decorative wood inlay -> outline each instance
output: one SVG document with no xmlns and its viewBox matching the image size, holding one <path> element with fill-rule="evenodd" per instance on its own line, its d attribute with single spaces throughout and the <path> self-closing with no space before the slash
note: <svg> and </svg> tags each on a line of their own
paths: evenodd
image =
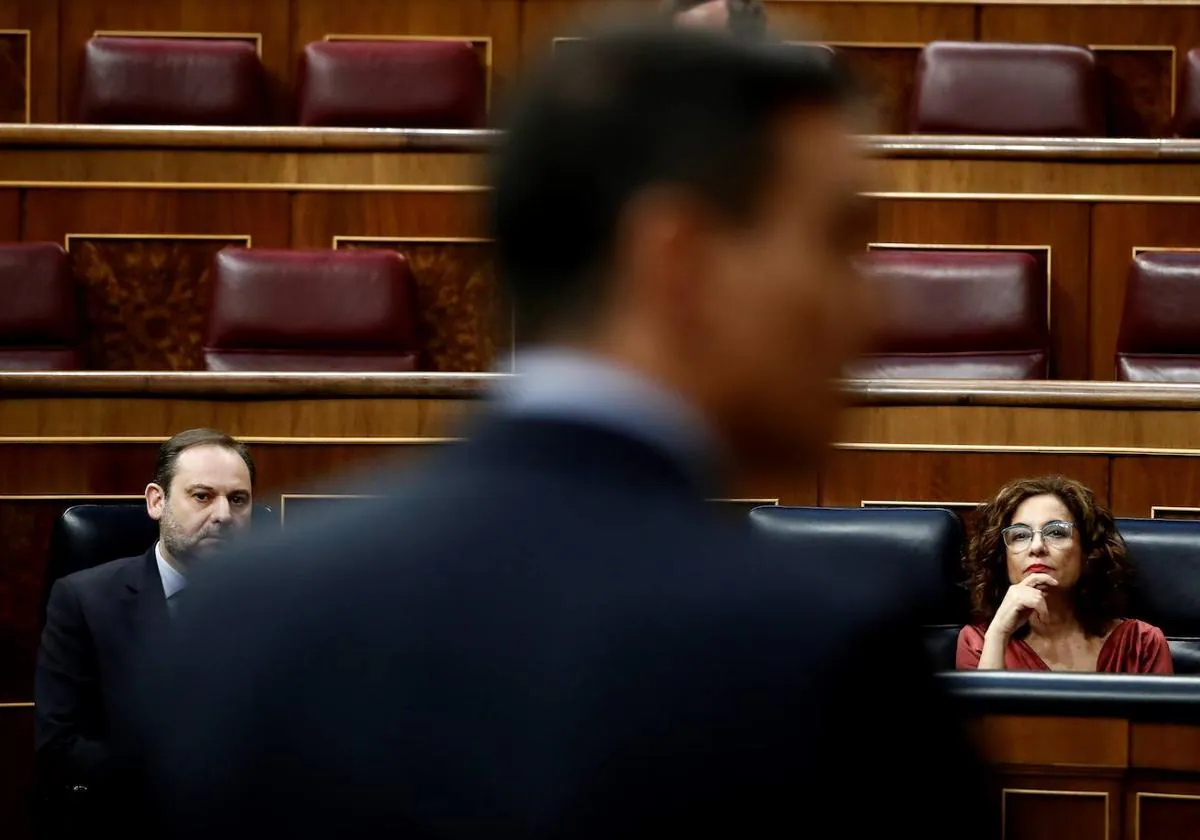
<svg viewBox="0 0 1200 840">
<path fill-rule="evenodd" d="M 511 312 L 503 304 L 494 273 L 490 241 L 477 239 L 417 239 L 374 237 L 334 237 L 334 248 L 389 248 L 399 251 L 408 259 L 417 287 L 420 343 L 424 365 L 435 371 L 483 372 L 500 368 L 511 371 L 514 344 Z"/>
<path fill-rule="evenodd" d="M 113 370 L 203 370 L 202 345 L 211 292 L 211 264 L 216 253 L 229 245 L 249 246 L 250 236 L 124 235 L 69 234 L 66 241 L 74 272 L 82 291 L 90 333 L 88 343 L 88 365 L 93 368 Z"/>
</svg>

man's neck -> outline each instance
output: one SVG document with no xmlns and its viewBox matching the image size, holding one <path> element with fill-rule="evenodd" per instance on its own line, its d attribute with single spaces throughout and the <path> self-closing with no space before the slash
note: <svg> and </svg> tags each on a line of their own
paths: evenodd
<svg viewBox="0 0 1200 840">
<path fill-rule="evenodd" d="M 177 572 L 186 576 L 188 573 L 188 568 L 186 563 L 173 556 L 171 552 L 166 547 L 164 541 L 160 539 L 157 543 L 157 549 L 164 562 Z"/>
</svg>

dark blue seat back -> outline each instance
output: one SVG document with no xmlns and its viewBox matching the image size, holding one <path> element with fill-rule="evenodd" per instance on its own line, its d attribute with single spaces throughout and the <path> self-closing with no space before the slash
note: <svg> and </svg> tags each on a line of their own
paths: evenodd
<svg viewBox="0 0 1200 840">
<path fill-rule="evenodd" d="M 1138 571 L 1130 609 L 1130 616 L 1158 626 L 1168 638 L 1176 673 L 1200 674 L 1200 521 L 1133 519 L 1117 519 L 1117 526 L 1125 540 L 1129 556 Z"/>
</svg>

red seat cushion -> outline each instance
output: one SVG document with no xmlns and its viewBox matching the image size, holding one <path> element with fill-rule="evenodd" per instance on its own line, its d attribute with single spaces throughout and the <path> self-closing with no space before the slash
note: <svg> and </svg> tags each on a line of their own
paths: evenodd
<svg viewBox="0 0 1200 840">
<path fill-rule="evenodd" d="M 1117 350 L 1117 379 L 1128 381 L 1200 382 L 1200 253 L 1148 251 L 1138 254 L 1132 262 L 1127 282 L 1124 308 Z"/>
<path fill-rule="evenodd" d="M 82 123 L 208 125 L 246 125 L 264 122 L 265 80 L 262 64 L 253 43 L 241 40 L 181 38 L 94 37 L 86 44 L 78 116 Z"/>
<path fill-rule="evenodd" d="M 1105 134 L 1098 75 L 1093 54 L 1089 50 L 1065 45 L 967 42 L 932 42 L 922 51 L 917 70 L 911 125 L 913 133 L 986 135 L 1057 136 L 1101 136 Z"/>
<path fill-rule="evenodd" d="M 869 252 L 861 264 L 879 304 L 877 339 L 871 353 L 848 368 L 846 376 L 862 378 L 1042 379 L 1048 377 L 1049 339 L 1046 321 L 1046 280 L 1034 258 L 1027 253 L 1003 251 L 922 251 L 881 250 Z"/>
<path fill-rule="evenodd" d="M 1176 120 L 1176 129 L 1178 136 L 1186 138 L 1200 138 L 1200 48 L 1189 50 L 1184 61 L 1182 85 L 1177 105 Z"/>
<path fill-rule="evenodd" d="M 67 370 L 81 368 L 83 360 L 80 345 L 80 319 L 77 299 L 66 253 L 55 243 L 0 244 L 0 296 L 3 300 L 0 310 L 0 370 Z"/>
<path fill-rule="evenodd" d="M 486 120 L 487 71 L 475 46 L 465 41 L 412 41 L 322 41 L 309 44 L 304 50 L 300 104 L 300 124 L 306 126 L 342 126 L 414 128 L 479 128 Z"/>
<path fill-rule="evenodd" d="M 384 250 L 341 251 L 329 250 L 257 250 L 227 248 L 216 256 L 213 299 L 205 348 L 206 366 L 210 370 L 409 371 L 417 368 L 417 346 L 413 281 L 406 260 L 396 252 Z"/>
</svg>

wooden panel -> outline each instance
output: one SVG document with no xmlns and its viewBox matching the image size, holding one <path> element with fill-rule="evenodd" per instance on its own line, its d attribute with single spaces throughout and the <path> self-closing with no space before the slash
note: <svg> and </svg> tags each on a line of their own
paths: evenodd
<svg viewBox="0 0 1200 840">
<path fill-rule="evenodd" d="M 25 31 L 28 35 L 4 36 L 4 51 L 1 89 L 3 100 L 3 121 L 22 122 L 54 122 L 59 119 L 58 108 L 59 79 L 58 54 L 59 4 L 50 0 L 6 0 L 0 7 L 0 30 Z M 18 107 L 18 96 L 22 101 Z"/>
<path fill-rule="evenodd" d="M 1173 785 L 1176 790 L 1183 789 L 1189 792 L 1136 791 L 1131 793 L 1132 807 L 1127 806 L 1128 814 L 1126 836 L 1135 840 L 1180 840 L 1184 838 L 1200 837 L 1200 788 L 1193 784 L 1187 786 Z"/>
<path fill-rule="evenodd" d="M 293 247 L 314 248 L 332 248 L 334 237 L 348 235 L 401 238 L 424 237 L 482 237 L 486 235 L 486 195 L 482 193 L 456 192 L 408 192 L 392 193 L 370 192 L 300 192 L 295 195 L 292 206 L 291 237 Z"/>
<path fill-rule="evenodd" d="M 1155 507 L 1176 508 L 1200 508 L 1200 458 L 1140 457 L 1115 457 L 1112 464 L 1112 506 L 1114 515 L 1132 517 L 1150 517 Z M 1176 515 L 1168 518 L 1195 518 Z"/>
<path fill-rule="evenodd" d="M 922 44 L 932 40 L 976 40 L 976 10 L 973 5 L 946 2 L 929 3 L 886 2 L 882 3 L 828 2 L 791 2 L 781 0 L 767 3 L 772 27 L 788 33 L 810 33 L 814 40 Z"/>
<path fill-rule="evenodd" d="M 1141 247 L 1200 247 L 1200 203 L 1104 203 L 1095 205 L 1092 212 L 1091 270 L 1091 332 L 1092 378 L 1111 379 L 1115 377 L 1115 356 L 1129 268 L 1134 249 Z"/>
<path fill-rule="evenodd" d="M 416 281 L 419 324 L 418 334 L 424 368 L 439 371 L 463 371 L 512 370 L 515 349 L 512 311 L 503 302 L 494 273 L 490 242 L 479 241 L 396 240 L 364 238 L 337 240 L 338 248 L 385 248 L 397 250 L 406 257 Z"/>
<path fill-rule="evenodd" d="M 293 35 L 294 49 L 298 55 L 308 43 L 321 40 L 328 35 L 458 36 L 490 38 L 492 42 L 493 93 L 500 91 L 516 71 L 520 55 L 520 3 L 516 0 L 407 0 L 403 3 L 392 0 L 305 0 L 294 5 Z"/>
<path fill-rule="evenodd" d="M 1130 756 L 1131 766 L 1139 768 L 1196 772 L 1200 772 L 1200 730 L 1187 726 L 1157 723 L 1134 723 L 1132 727 Z"/>
<path fill-rule="evenodd" d="M 926 245 L 979 245 L 1042 246 L 1050 248 L 1052 360 L 1054 376 L 1066 379 L 1085 379 L 1089 375 L 1087 354 L 1089 282 L 1088 272 L 1089 208 L 1085 204 L 1073 202 L 969 201 L 951 201 L 928 199 L 885 199 L 879 201 L 874 241 Z"/>
<path fill-rule="evenodd" d="M 1175 103 L 1175 49 L 1170 47 L 1139 49 L 1096 47 L 1095 53 L 1102 84 L 1108 133 L 1112 137 L 1167 137 L 1172 135 Z"/>
<path fill-rule="evenodd" d="M 897 451 L 837 450 L 831 453 L 821 472 L 820 503 L 824 505 L 857 507 L 864 501 L 915 502 L 919 501 L 980 502 L 991 497 L 1006 482 L 1023 477 L 1061 473 L 1087 484 L 1101 499 L 1108 500 L 1108 459 L 1103 456 L 981 452 L 977 453 Z"/>
<path fill-rule="evenodd" d="M 538 0 L 534 2 L 524 1 L 521 10 L 521 60 L 527 63 L 538 59 L 549 51 L 555 38 L 576 36 L 586 32 L 588 28 L 597 21 L 644 12 L 648 9 L 648 3 L 643 0 Z"/>
<path fill-rule="evenodd" d="M 979 730 L 983 752 L 990 763 L 1001 765 L 1025 765 L 1040 766 L 1063 765 L 1114 768 L 1124 767 L 1129 761 L 1129 723 L 1125 720 L 1098 718 L 992 716 L 983 719 Z"/>
<path fill-rule="evenodd" d="M 58 49 L 61 65 L 61 120 L 68 123 L 76 112 L 84 44 L 97 30 L 131 32 L 157 32 L 184 35 L 193 33 L 259 34 L 262 40 L 262 59 L 267 72 L 272 95 L 273 120 L 285 122 L 290 115 L 290 90 L 293 74 L 290 40 L 289 0 L 116 0 L 86 0 L 82 2 L 61 2 L 61 26 Z"/>
<path fill-rule="evenodd" d="M 0 754 L 3 758 L 3 772 L 4 783 L 0 785 L 0 822 L 6 840 L 28 840 L 33 837 L 32 827 L 29 820 L 29 800 L 33 784 L 34 729 L 34 710 L 30 707 L 0 708 Z"/>
<path fill-rule="evenodd" d="M 288 195 L 280 193 L 258 193 L 89 190 L 58 191 L 29 191 L 26 203 L 25 239 L 64 242 L 71 253 L 72 266 L 83 292 L 88 324 L 88 364 L 98 369 L 145 369 L 194 370 L 203 368 L 201 349 L 209 296 L 211 256 L 228 244 L 286 247 L 288 235 Z"/>
<path fill-rule="evenodd" d="M 14 242 L 21 240 L 21 210 L 20 191 L 14 190 L 0 190 L 0 241 Z"/>
<path fill-rule="evenodd" d="M 1113 840 L 1111 812 L 1115 806 L 1113 793 L 1101 790 L 1074 790 L 1058 788 L 1006 788 L 1003 793 L 1003 828 L 1002 835 L 1005 840 L 1060 840 L 1066 836 L 1076 840 Z"/>
</svg>

